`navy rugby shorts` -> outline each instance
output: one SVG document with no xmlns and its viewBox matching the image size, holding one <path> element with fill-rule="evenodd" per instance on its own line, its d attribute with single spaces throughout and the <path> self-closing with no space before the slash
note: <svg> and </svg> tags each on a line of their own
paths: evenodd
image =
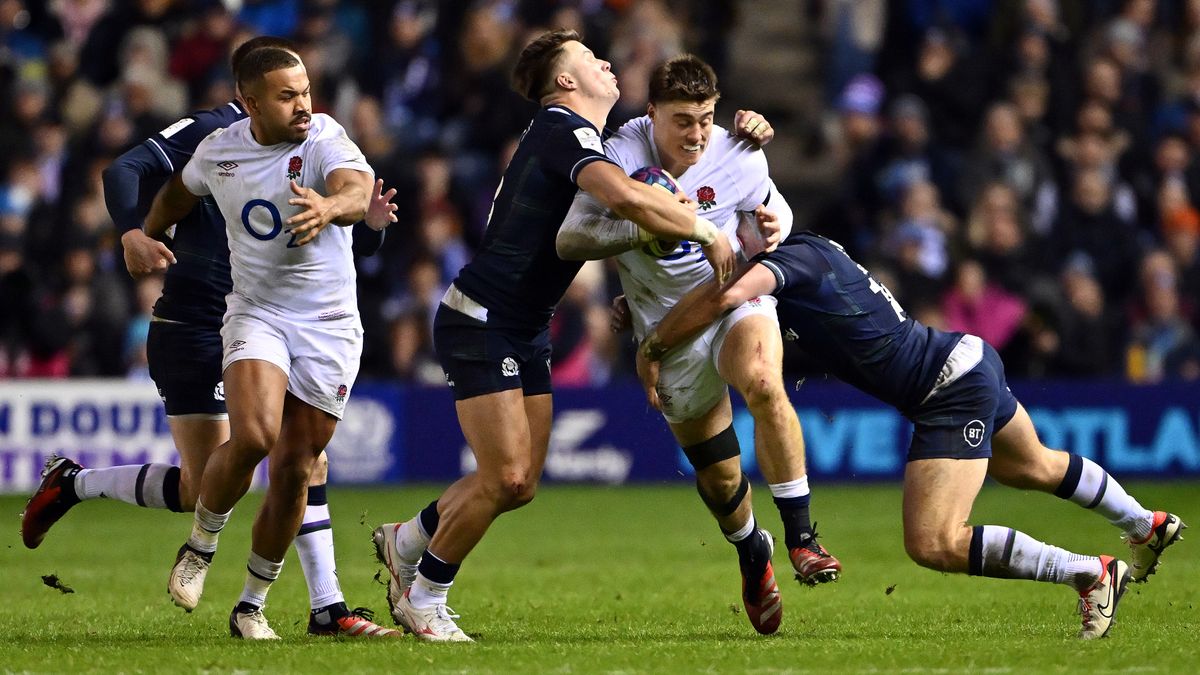
<svg viewBox="0 0 1200 675">
<path fill-rule="evenodd" d="M 218 327 L 207 327 L 191 324 L 155 320 L 151 322 L 147 340 L 147 353 L 149 372 L 157 387 L 168 415 L 206 414 L 217 415 L 227 413 L 222 374 L 222 341 Z"/>
<path fill-rule="evenodd" d="M 973 459 L 992 457 L 991 442 L 994 431 L 1004 427 L 1015 415 L 1018 403 L 1006 384 L 1003 363 L 995 349 L 976 336 L 966 335 L 955 350 L 980 349 L 981 353 L 975 366 L 921 403 L 909 417 L 914 424 L 914 430 L 907 461 L 936 458 Z"/>
<path fill-rule="evenodd" d="M 523 331 L 493 327 L 484 322 L 440 303 L 434 321 L 434 346 L 441 365 L 456 400 L 463 400 L 486 394 L 520 388 L 525 396 L 548 394 L 552 392 L 550 367 L 551 349 L 548 327 Z"/>
</svg>

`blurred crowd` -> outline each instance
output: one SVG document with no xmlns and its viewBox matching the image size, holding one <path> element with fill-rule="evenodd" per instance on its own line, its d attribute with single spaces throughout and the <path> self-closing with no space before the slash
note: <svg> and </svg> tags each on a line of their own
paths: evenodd
<svg viewBox="0 0 1200 675">
<path fill-rule="evenodd" d="M 808 25 L 818 26 L 820 114 L 807 122 L 779 114 L 778 132 L 813 138 L 799 157 L 768 153 L 773 164 L 825 160 L 835 164 L 836 190 L 782 185 L 806 226 L 839 240 L 889 285 L 911 314 L 931 325 L 979 334 L 1002 351 L 1012 377 L 1126 377 L 1135 382 L 1200 377 L 1200 253 L 1200 0 L 811 0 L 794 4 Z M 444 289 L 479 243 L 499 177 L 535 107 L 508 90 L 508 71 L 528 37 L 550 27 L 575 27 L 620 76 L 622 97 L 608 122 L 613 127 L 644 112 L 649 71 L 662 59 L 686 50 L 701 55 L 724 76 L 737 56 L 729 48 L 744 2 L 717 0 L 0 0 L 0 377 L 146 376 L 144 338 L 162 279 L 130 280 L 103 199 L 99 173 L 114 157 L 194 109 L 217 107 L 234 97 L 228 57 L 232 47 L 256 33 L 289 36 L 297 42 L 313 83 L 315 108 L 342 121 L 381 178 L 398 189 L 399 218 L 378 255 L 358 260 L 359 296 L 367 336 L 360 377 L 442 384 L 431 342 L 431 316 Z M 590 263 L 567 294 L 552 324 L 556 385 L 595 385 L 631 373 L 630 343 L 607 332 L 607 303 L 619 290 L 612 263 Z"/>
<path fill-rule="evenodd" d="M 811 227 L 844 243 L 889 285 L 906 309 L 926 324 L 978 334 L 1002 352 L 1010 377 L 1125 377 L 1134 382 L 1200 378 L 1200 307 L 1200 210 L 1200 2 L 1187 0 L 907 0 L 900 2 L 827 0 L 809 8 L 823 27 L 823 88 L 830 111 L 821 136 L 838 168 L 837 192 L 818 206 Z"/>
</svg>

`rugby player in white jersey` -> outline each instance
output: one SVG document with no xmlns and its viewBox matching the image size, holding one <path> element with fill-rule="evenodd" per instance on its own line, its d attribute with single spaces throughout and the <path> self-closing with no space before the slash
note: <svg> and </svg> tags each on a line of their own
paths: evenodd
<svg viewBox="0 0 1200 675">
<path fill-rule="evenodd" d="M 230 437 L 222 374 L 222 347 L 220 330 L 232 284 L 225 221 L 216 204 L 205 200 L 173 226 L 168 249 L 166 233 L 143 232 L 142 195 L 154 195 L 191 157 L 199 144 L 213 131 L 247 117 L 240 98 L 210 110 L 196 111 L 123 153 L 104 172 L 105 202 L 122 239 L 127 269 L 136 279 L 165 268 L 164 292 L 155 305 L 147 345 L 148 368 L 162 399 L 180 464 L 143 463 L 88 470 L 65 456 L 53 456 L 47 461 L 42 480 L 23 513 L 21 532 L 27 547 L 36 548 L 52 526 L 79 502 L 95 499 L 114 499 L 148 508 L 192 513 L 205 464 L 213 450 Z M 326 453 L 322 452 L 311 475 L 303 521 L 294 543 L 308 589 L 311 607 L 307 631 L 314 635 L 376 637 L 368 610 L 347 608 L 337 574 L 332 521 L 326 495 L 327 469 Z M 365 221 L 352 227 L 355 256 L 371 256 L 381 247 L 387 226 L 395 220 L 394 188 L 384 193 L 379 179 Z M 238 46 L 231 56 L 231 72 L 235 74 L 246 55 L 259 48 L 274 46 L 296 54 L 296 46 L 284 38 L 257 35 Z"/>
<path fill-rule="evenodd" d="M 783 608 L 771 564 L 772 536 L 757 526 L 752 512 L 749 482 L 741 470 L 739 445 L 733 429 L 727 381 L 741 393 L 754 417 L 758 464 L 769 485 L 785 527 L 785 542 L 798 579 L 811 584 L 836 580 L 841 564 L 818 543 L 809 516 L 809 491 L 800 424 L 785 392 L 781 374 L 782 346 L 772 295 L 749 300 L 664 362 L 659 385 L 665 419 L 696 471 L 698 491 L 729 541 L 737 548 L 743 581 L 743 600 L 750 622 L 761 634 L 777 631 Z M 683 54 L 660 65 L 651 76 L 648 114 L 627 123 L 605 143 L 605 153 L 628 173 L 647 166 L 661 167 L 673 174 L 683 193 L 695 201 L 696 208 L 736 242 L 739 214 L 747 214 L 761 224 L 774 220 L 786 238 L 793 215 L 768 176 L 767 160 L 757 144 L 736 137 L 712 122 L 718 95 L 715 72 L 698 57 Z M 685 294 L 713 277 L 699 249 L 692 242 L 648 243 L 635 224 L 619 219 L 587 193 L 579 192 L 558 236 L 558 254 L 567 259 L 597 258 L 618 254 L 619 273 L 637 337 L 641 340 Z"/>
<path fill-rule="evenodd" d="M 255 639 L 277 638 L 261 612 L 270 584 L 278 577 L 286 551 L 301 523 L 307 483 L 316 458 L 330 440 L 358 371 L 362 334 L 356 298 L 349 226 L 365 216 L 374 174 L 362 154 L 336 121 L 324 114 L 312 114 L 308 73 L 293 53 L 268 47 L 248 54 L 236 75 L 249 117 L 212 133 L 200 145 L 184 169 L 158 194 L 146 220 L 147 231 L 162 229 L 189 211 L 202 196 L 214 199 L 224 217 L 229 241 L 233 286 L 222 328 L 224 378 L 232 437 L 212 454 L 203 475 L 192 534 L 181 550 L 167 587 L 177 604 L 195 606 L 220 533 L 234 506 L 249 487 L 255 467 L 270 453 L 270 485 L 255 522 L 245 588 L 229 620 L 231 635 Z"/>
</svg>

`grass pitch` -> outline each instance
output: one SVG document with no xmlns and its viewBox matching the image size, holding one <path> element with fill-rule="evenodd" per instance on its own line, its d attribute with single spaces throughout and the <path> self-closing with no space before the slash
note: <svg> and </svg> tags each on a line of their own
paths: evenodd
<svg viewBox="0 0 1200 675">
<path fill-rule="evenodd" d="M 343 641 L 305 636 L 308 602 L 298 562 L 292 554 L 271 594 L 266 614 L 284 640 L 269 645 L 229 639 L 225 621 L 241 587 L 255 495 L 248 497 L 225 532 L 200 608 L 188 615 L 171 605 L 164 589 L 168 570 L 190 527 L 190 517 L 106 502 L 83 503 L 60 522 L 37 551 L 23 549 L 14 517 L 0 539 L 0 672 L 81 672 L 653 672 L 1022 672 L 1193 671 L 1200 653 L 1200 549 L 1191 538 L 1175 546 L 1149 584 L 1132 586 L 1119 607 L 1119 623 L 1106 640 L 1083 643 L 1073 638 L 1078 626 L 1073 593 L 1061 586 L 945 575 L 918 568 L 906 558 L 901 544 L 899 486 L 817 486 L 812 507 L 824 542 L 846 565 L 842 581 L 812 589 L 791 582 L 786 553 L 780 545 L 774 557 L 786 607 L 782 629 L 772 637 L 755 635 L 741 611 L 736 557 L 688 486 L 544 487 L 532 506 L 501 518 L 464 567 L 450 597 L 463 628 L 478 638 L 475 645 L 428 645 L 414 641 Z M 388 620 L 384 587 L 378 583 L 369 537 L 374 524 L 409 517 L 438 492 L 426 486 L 386 490 L 330 490 L 340 575 L 349 604 L 373 607 L 382 623 Z M 1126 551 L 1115 530 L 1099 517 L 1053 497 L 988 485 L 977 502 L 972 522 L 1009 525 L 1074 551 L 1122 555 Z M 1200 485 L 1191 482 L 1127 485 L 1149 507 L 1170 509 L 1200 529 Z M 758 517 L 781 541 L 782 527 L 764 488 L 756 495 Z M 62 593 L 43 584 L 42 575 L 56 574 L 74 593 Z M 3 497 L 0 513 L 19 513 L 24 497 Z"/>
</svg>

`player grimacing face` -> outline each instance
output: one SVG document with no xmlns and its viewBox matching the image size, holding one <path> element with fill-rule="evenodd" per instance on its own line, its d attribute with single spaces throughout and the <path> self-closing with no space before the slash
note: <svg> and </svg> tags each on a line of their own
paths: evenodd
<svg viewBox="0 0 1200 675">
<path fill-rule="evenodd" d="M 610 99 L 614 104 L 620 95 L 617 85 L 617 78 L 611 71 L 611 63 L 597 58 L 582 42 L 570 41 L 563 44 L 563 54 L 560 58 L 563 71 L 573 77 L 580 92 L 590 98 Z"/>
<path fill-rule="evenodd" d="M 291 67 L 267 72 L 260 81 L 250 85 L 250 92 L 244 92 L 248 112 L 256 123 L 256 140 L 265 146 L 283 142 L 302 143 L 307 137 L 311 122 L 311 85 L 303 64 Z"/>
<path fill-rule="evenodd" d="M 665 167 L 677 175 L 684 169 L 694 165 L 699 161 L 708 144 L 711 135 L 716 98 L 699 103 L 690 101 L 668 101 L 656 105 L 652 103 L 648 106 L 648 114 L 653 123 L 653 137 L 660 159 Z"/>
</svg>

